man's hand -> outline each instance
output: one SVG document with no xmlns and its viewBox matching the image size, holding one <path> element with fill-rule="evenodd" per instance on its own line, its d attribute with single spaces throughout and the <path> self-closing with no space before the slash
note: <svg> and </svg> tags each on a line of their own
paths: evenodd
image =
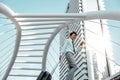
<svg viewBox="0 0 120 80">
<path fill-rule="evenodd" d="M 85 42 L 83 40 L 80 44 L 80 46 L 86 45 L 85 44 Z"/>
</svg>

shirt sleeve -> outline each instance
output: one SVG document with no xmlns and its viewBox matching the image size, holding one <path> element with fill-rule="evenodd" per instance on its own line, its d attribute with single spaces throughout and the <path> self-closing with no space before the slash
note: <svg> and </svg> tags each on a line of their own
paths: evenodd
<svg viewBox="0 0 120 80">
<path fill-rule="evenodd" d="M 78 49 L 79 48 L 75 47 L 75 52 L 78 53 Z"/>
<path fill-rule="evenodd" d="M 63 54 L 64 53 L 66 49 L 68 44 L 68 40 L 66 39 L 64 43 L 62 48 L 61 49 L 61 54 Z"/>
</svg>

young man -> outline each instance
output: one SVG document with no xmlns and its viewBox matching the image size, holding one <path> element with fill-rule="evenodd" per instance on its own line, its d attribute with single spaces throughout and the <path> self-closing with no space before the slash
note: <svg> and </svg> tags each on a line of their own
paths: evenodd
<svg viewBox="0 0 120 80">
<path fill-rule="evenodd" d="M 70 33 L 69 38 L 70 39 L 66 39 L 64 44 L 61 50 L 61 53 L 64 54 L 65 54 L 66 58 L 67 61 L 69 66 L 69 70 L 65 80 L 73 80 L 74 76 L 74 73 L 77 68 L 74 57 L 75 52 L 76 54 L 76 50 L 74 44 L 75 43 L 73 43 L 77 36 L 77 33 L 73 31 L 73 32 Z M 61 61 L 61 57 L 60 55 L 60 59 Z"/>
</svg>

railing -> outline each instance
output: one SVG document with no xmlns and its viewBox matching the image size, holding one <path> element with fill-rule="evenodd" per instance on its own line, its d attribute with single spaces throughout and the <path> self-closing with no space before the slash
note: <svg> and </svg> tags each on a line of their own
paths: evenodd
<svg viewBox="0 0 120 80">
<path fill-rule="evenodd" d="M 2 79 L 5 74 L 9 64 L 10 64 L 10 61 L 14 52 L 14 50 L 16 39 L 16 31 L 15 27 L 7 17 L 3 15 L 0 15 L 0 79 Z"/>
<path fill-rule="evenodd" d="M 60 51 L 59 49 L 60 45 L 59 46 L 60 43 L 59 38 L 60 40 L 59 35 L 60 34 L 56 35 L 56 36 L 52 42 L 49 48 L 47 59 L 47 63 L 46 61 L 47 65 L 46 63 L 47 67 L 46 65 L 46 70 L 50 72 L 52 76 L 52 80 L 59 80 L 59 57 L 60 53 L 59 55 Z"/>
</svg>

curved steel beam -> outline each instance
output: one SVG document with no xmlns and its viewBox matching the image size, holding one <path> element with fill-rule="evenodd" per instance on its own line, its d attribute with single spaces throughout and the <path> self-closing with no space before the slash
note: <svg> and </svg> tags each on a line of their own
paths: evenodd
<svg viewBox="0 0 120 80">
<path fill-rule="evenodd" d="M 16 36 L 17 34 L 16 39 L 15 46 L 13 56 L 12 54 L 12 58 L 8 67 L 6 71 L 5 75 L 4 75 L 2 80 L 6 80 L 8 76 L 13 65 L 17 55 L 18 51 L 21 38 L 21 30 L 20 26 L 17 22 L 13 16 L 14 14 L 14 12 L 5 5 L 1 3 L 0 4 L 0 13 L 8 17 L 14 24 L 17 30 Z"/>
</svg>

